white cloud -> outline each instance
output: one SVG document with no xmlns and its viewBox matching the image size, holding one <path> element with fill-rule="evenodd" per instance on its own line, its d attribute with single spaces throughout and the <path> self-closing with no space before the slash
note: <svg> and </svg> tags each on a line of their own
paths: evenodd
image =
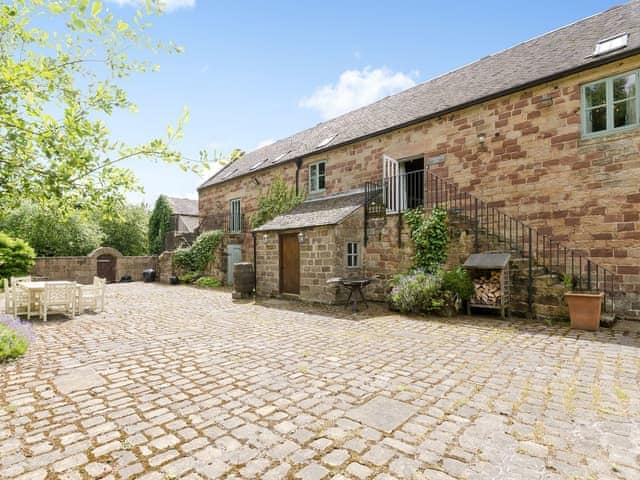
<svg viewBox="0 0 640 480">
<path fill-rule="evenodd" d="M 258 142 L 256 149 L 258 149 L 272 144 L 275 143 L 276 140 L 271 138 L 260 141 L 259 144 Z"/>
<path fill-rule="evenodd" d="M 165 12 L 170 12 L 178 9 L 185 8 L 192 8 L 195 6 L 196 0 L 156 0 Z M 125 5 L 129 5 L 138 7 L 144 5 L 145 0 L 110 0 L 111 2 L 116 3 L 121 6 Z"/>
<path fill-rule="evenodd" d="M 325 119 L 333 118 L 339 115 L 371 103 L 383 97 L 411 87 L 415 85 L 415 71 L 408 74 L 400 72 L 394 72 L 385 67 L 373 69 L 368 66 L 361 70 L 347 70 L 341 73 L 336 85 L 327 85 L 317 88 L 310 96 L 302 98 L 299 102 L 299 106 L 318 110 Z"/>
</svg>

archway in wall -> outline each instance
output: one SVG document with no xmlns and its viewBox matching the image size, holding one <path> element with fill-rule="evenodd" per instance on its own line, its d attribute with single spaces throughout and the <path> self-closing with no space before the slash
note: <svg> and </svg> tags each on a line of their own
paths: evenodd
<svg viewBox="0 0 640 480">
<path fill-rule="evenodd" d="M 124 256 L 117 250 L 110 247 L 101 247 L 88 254 L 89 257 L 95 258 L 96 264 L 96 276 L 106 279 L 110 283 L 115 282 L 117 278 L 118 266 L 118 259 Z"/>
</svg>

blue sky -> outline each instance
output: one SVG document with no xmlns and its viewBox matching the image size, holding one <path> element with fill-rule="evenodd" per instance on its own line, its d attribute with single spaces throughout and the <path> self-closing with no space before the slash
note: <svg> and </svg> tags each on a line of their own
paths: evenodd
<svg viewBox="0 0 640 480">
<path fill-rule="evenodd" d="M 150 57 L 161 65 L 160 72 L 138 75 L 123 84 L 139 107 L 138 114 L 116 114 L 108 124 L 115 137 L 134 144 L 165 133 L 167 125 L 179 117 L 185 105 L 190 109 L 191 119 L 185 129 L 185 138 L 175 147 L 187 157 L 198 158 L 198 152 L 203 149 L 227 152 L 236 147 L 249 151 L 263 143 L 287 136 L 347 110 L 454 69 L 485 56 L 618 4 L 620 0 L 573 0 L 499 1 L 495 0 L 446 2 L 434 1 L 324 1 L 320 2 L 276 1 L 165 0 L 169 8 L 163 16 L 154 19 L 151 33 L 156 38 L 175 41 L 186 49 L 183 55 Z M 145 189 L 145 195 L 132 194 L 129 200 L 153 203 L 159 194 L 196 197 L 196 188 L 204 179 L 190 173 L 184 173 L 174 166 L 156 164 L 140 159 L 126 164 L 134 170 Z M 111 0 L 108 7 L 126 16 L 137 0 Z"/>
</svg>

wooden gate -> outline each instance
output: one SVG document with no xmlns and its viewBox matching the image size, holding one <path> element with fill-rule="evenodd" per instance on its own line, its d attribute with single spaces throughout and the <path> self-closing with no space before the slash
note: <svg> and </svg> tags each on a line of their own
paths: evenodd
<svg viewBox="0 0 640 480">
<path fill-rule="evenodd" d="M 282 293 L 286 293 L 299 294 L 300 290 L 300 247 L 297 234 L 286 234 L 280 236 L 280 289 Z"/>
<path fill-rule="evenodd" d="M 107 254 L 102 254 L 97 257 L 97 276 L 105 279 L 109 282 L 116 282 L 116 264 L 117 260 L 115 256 Z"/>
</svg>

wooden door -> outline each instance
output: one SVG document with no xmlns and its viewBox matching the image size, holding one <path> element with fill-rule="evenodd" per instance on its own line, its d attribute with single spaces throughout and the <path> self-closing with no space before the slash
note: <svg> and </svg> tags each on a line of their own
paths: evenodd
<svg viewBox="0 0 640 480">
<path fill-rule="evenodd" d="M 103 254 L 97 257 L 97 276 L 105 279 L 109 282 L 116 282 L 116 259 L 114 256 L 107 254 Z"/>
<path fill-rule="evenodd" d="M 300 247 L 297 234 L 280 235 L 280 289 L 282 293 L 286 293 L 299 294 L 300 290 Z"/>
</svg>

